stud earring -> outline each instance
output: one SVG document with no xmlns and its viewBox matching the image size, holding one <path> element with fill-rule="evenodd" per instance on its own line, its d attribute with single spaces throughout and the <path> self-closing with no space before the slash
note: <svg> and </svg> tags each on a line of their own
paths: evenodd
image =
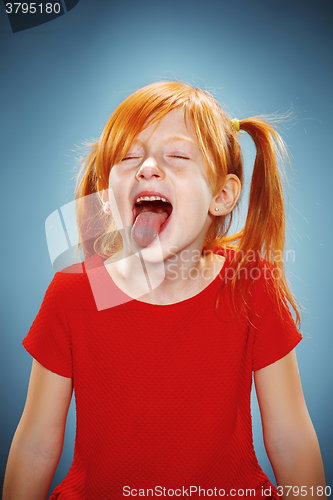
<svg viewBox="0 0 333 500">
<path fill-rule="evenodd" d="M 105 202 L 104 205 L 103 209 L 105 213 L 110 213 L 111 211 L 110 203 L 109 202 Z"/>
<path fill-rule="evenodd" d="M 216 212 L 219 211 L 219 208 L 215 207 L 215 209 L 214 209 Z"/>
</svg>

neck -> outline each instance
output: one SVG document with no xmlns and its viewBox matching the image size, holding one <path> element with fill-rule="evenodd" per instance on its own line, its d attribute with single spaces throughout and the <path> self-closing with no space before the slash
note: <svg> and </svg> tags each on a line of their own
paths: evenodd
<svg viewBox="0 0 333 500">
<path fill-rule="evenodd" d="M 210 284 L 222 269 L 224 262 L 224 258 L 212 253 L 204 254 L 198 250 L 185 250 L 162 261 L 155 263 L 144 261 L 137 255 L 127 255 L 123 252 L 105 262 L 106 267 L 111 277 L 117 286 L 128 295 L 141 301 L 156 304 L 169 304 L 179 302 L 196 295 Z"/>
</svg>

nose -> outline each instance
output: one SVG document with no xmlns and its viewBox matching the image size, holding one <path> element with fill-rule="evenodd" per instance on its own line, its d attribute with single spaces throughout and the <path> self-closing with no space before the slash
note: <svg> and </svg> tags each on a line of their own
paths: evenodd
<svg viewBox="0 0 333 500">
<path fill-rule="evenodd" d="M 157 164 L 156 159 L 152 157 L 147 157 L 140 167 L 136 174 L 136 178 L 139 180 L 149 180 L 153 178 L 162 178 L 163 174 Z"/>
</svg>

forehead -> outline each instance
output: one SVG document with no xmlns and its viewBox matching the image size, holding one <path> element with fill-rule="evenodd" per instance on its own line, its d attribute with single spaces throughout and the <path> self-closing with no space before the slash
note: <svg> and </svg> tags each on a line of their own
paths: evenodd
<svg viewBox="0 0 333 500">
<path fill-rule="evenodd" d="M 178 137 L 180 139 L 186 139 L 193 143 L 198 144 L 197 138 L 191 118 L 185 117 L 185 113 L 183 108 L 176 108 L 167 113 L 161 120 L 154 122 L 139 133 L 136 139 L 140 142 L 147 141 L 151 139 L 166 139 L 174 137 Z"/>
</svg>

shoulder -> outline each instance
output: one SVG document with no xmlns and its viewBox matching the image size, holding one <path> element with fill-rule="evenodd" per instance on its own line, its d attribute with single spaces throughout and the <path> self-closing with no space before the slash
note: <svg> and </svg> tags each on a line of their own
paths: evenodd
<svg viewBox="0 0 333 500">
<path fill-rule="evenodd" d="M 249 290 L 253 287 L 257 293 L 266 295 L 268 289 L 274 288 L 274 275 L 272 271 L 272 266 L 263 258 L 257 255 L 249 255 L 241 265 L 240 263 L 242 259 L 237 248 L 231 246 L 226 248 L 216 247 L 213 253 L 225 257 L 224 269 L 225 282 L 234 281 L 237 286 L 234 288 L 239 289 L 241 288 Z"/>
<path fill-rule="evenodd" d="M 44 299 L 51 298 L 55 305 L 60 305 L 65 309 L 89 308 L 94 308 L 94 300 L 88 276 L 87 269 L 97 268 L 103 265 L 103 259 L 99 255 L 95 255 L 81 263 L 77 263 L 67 267 L 55 274 L 52 281 L 49 286 Z"/>
<path fill-rule="evenodd" d="M 226 288 L 231 288 L 234 300 L 239 301 L 238 306 L 245 305 L 247 310 L 253 313 L 257 316 L 261 316 L 272 308 L 277 308 L 280 312 L 283 310 L 289 310 L 283 287 L 284 282 L 280 275 L 281 273 L 279 269 L 274 269 L 272 264 L 263 258 L 256 252 L 249 252 L 245 259 L 243 259 L 243 254 L 234 247 L 230 246 L 225 248 L 221 248 L 217 247 L 213 252 L 225 256 L 225 262 L 221 277 Z"/>
</svg>

